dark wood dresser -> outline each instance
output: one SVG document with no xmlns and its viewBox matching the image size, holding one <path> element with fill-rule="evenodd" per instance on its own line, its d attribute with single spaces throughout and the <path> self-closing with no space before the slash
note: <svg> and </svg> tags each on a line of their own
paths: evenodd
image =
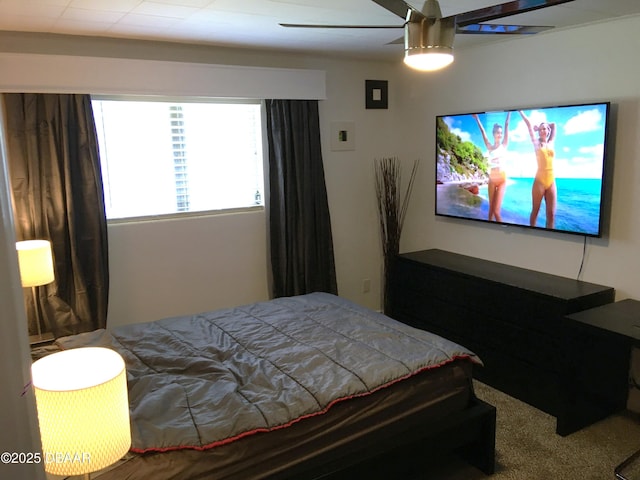
<svg viewBox="0 0 640 480">
<path fill-rule="evenodd" d="M 570 314 L 613 302 L 615 293 L 612 288 L 434 249 L 403 254 L 399 256 L 391 274 L 389 289 L 391 311 L 386 313 L 397 320 L 435 333 L 465 346 L 479 355 L 485 365 L 473 374 L 477 379 L 557 417 L 557 434 L 566 435 L 627 406 L 630 338 L 568 318 Z"/>
</svg>

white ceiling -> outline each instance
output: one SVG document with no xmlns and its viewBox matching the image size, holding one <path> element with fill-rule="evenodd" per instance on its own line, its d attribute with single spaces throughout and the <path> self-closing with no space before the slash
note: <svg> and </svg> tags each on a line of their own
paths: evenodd
<svg viewBox="0 0 640 480">
<path fill-rule="evenodd" d="M 388 59 L 400 54 L 402 46 L 386 44 L 402 36 L 402 29 L 335 30 L 331 29 L 295 29 L 279 27 L 279 22 L 300 23 L 351 24 L 402 24 L 402 20 L 370 0 L 0 0 L 0 30 L 172 41 L 188 43 L 312 52 Z M 640 14 L 640 0 L 576 0 L 569 3 L 510 17 L 501 22 L 506 23 L 566 27 L 605 20 L 625 15 Z M 500 3 L 502 0 L 440 0 L 442 14 L 446 16 Z M 480 42 L 495 41 L 505 38 L 500 36 L 457 35 L 454 47 L 459 48 Z M 408 0 L 414 7 L 421 8 L 422 0 Z"/>
</svg>

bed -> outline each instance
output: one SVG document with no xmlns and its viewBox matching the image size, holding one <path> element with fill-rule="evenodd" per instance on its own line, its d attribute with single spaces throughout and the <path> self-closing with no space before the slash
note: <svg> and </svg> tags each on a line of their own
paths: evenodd
<svg viewBox="0 0 640 480">
<path fill-rule="evenodd" d="M 58 339 L 56 345 L 63 349 L 91 346 L 111 347 L 122 355 L 127 366 L 132 432 L 132 451 L 115 466 L 92 476 L 101 480 L 124 479 L 302 479 L 371 477 L 376 478 L 403 478 L 428 457 L 455 450 L 487 474 L 494 472 L 495 409 L 474 396 L 471 370 L 482 362 L 469 350 L 445 339 L 406 325 L 332 294 L 314 293 L 199 314 L 91 332 Z"/>
</svg>

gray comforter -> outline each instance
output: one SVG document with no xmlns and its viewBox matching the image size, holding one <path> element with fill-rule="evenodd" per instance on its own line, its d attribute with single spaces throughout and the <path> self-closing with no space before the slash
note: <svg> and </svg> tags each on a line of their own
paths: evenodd
<svg viewBox="0 0 640 480">
<path fill-rule="evenodd" d="M 200 314 L 120 327 L 108 331 L 102 330 L 59 339 L 57 343 L 64 349 L 85 346 L 104 346 L 115 349 L 124 357 L 127 368 L 132 429 L 132 450 L 136 452 L 163 451 L 183 448 L 206 449 L 232 441 L 257 432 L 283 428 L 306 417 L 325 413 L 334 403 L 356 396 L 365 395 L 427 369 L 435 368 L 458 358 L 479 362 L 473 353 L 458 345 L 430 333 L 412 328 L 333 295 L 315 293 Z"/>
</svg>

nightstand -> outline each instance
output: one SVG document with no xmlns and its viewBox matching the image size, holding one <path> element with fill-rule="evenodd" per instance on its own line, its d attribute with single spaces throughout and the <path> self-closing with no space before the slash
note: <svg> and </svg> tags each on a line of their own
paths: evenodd
<svg viewBox="0 0 640 480">
<path fill-rule="evenodd" d="M 628 299 L 573 314 L 568 317 L 587 326 L 602 330 L 629 339 L 629 354 L 633 345 L 640 345 L 640 301 Z M 640 480 L 640 449 L 616 467 L 614 471 L 616 480 Z"/>
<path fill-rule="evenodd" d="M 29 341 L 31 348 L 50 344 L 54 342 L 54 336 L 50 333 L 45 333 L 38 335 L 29 335 Z"/>
<path fill-rule="evenodd" d="M 45 356 L 55 352 L 60 349 L 52 343 L 56 340 L 51 333 L 45 333 L 40 335 L 33 335 L 29 336 L 29 340 L 31 349 L 31 356 L 33 362 Z"/>
<path fill-rule="evenodd" d="M 597 360 L 587 370 L 578 362 L 574 362 L 572 377 L 578 383 L 584 386 L 586 392 L 593 400 L 594 405 L 601 407 L 602 412 L 612 413 L 627 408 L 630 387 L 629 378 L 631 354 L 634 345 L 640 345 L 640 300 L 625 299 L 567 315 L 565 319 L 573 324 L 575 337 L 573 341 Z M 578 354 L 574 351 L 572 357 Z"/>
<path fill-rule="evenodd" d="M 593 327 L 618 334 L 629 338 L 640 344 L 640 301 L 629 299 L 607 304 L 569 315 L 567 317 Z"/>
</svg>

